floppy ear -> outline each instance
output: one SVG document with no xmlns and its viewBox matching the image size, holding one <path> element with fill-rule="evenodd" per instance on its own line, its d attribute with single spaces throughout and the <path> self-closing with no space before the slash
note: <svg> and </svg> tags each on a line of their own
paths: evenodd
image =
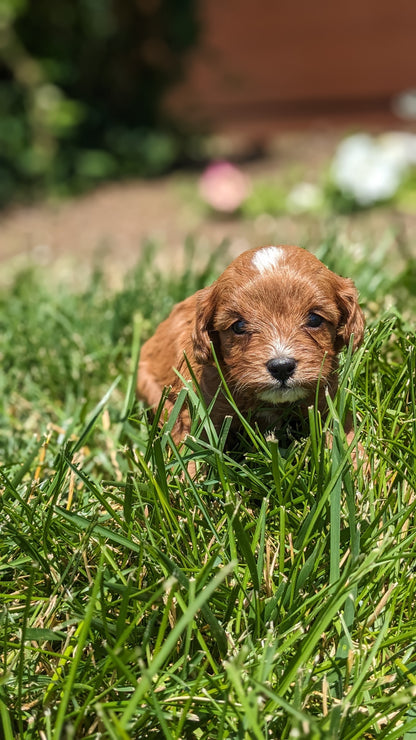
<svg viewBox="0 0 416 740">
<path fill-rule="evenodd" d="M 217 351 L 216 331 L 215 333 L 213 326 L 216 304 L 215 286 L 211 286 L 199 291 L 197 296 L 195 324 L 192 336 L 193 349 L 195 360 L 200 364 L 209 364 L 213 363 L 213 357 L 211 349 L 211 342 L 213 342 Z"/>
<path fill-rule="evenodd" d="M 341 316 L 337 331 L 337 337 L 335 345 L 338 352 L 344 345 L 348 345 L 352 334 L 353 336 L 353 350 L 357 349 L 362 342 L 364 333 L 365 321 L 363 313 L 358 302 L 358 293 L 352 280 L 340 277 L 337 289 L 337 299 L 338 305 L 341 311 Z"/>
</svg>

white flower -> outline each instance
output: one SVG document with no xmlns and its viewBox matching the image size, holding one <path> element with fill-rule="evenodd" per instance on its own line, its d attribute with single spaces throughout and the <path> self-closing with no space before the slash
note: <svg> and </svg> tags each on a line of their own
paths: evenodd
<svg viewBox="0 0 416 740">
<path fill-rule="evenodd" d="M 323 198 L 321 189 L 317 185 L 306 182 L 301 182 L 292 188 L 287 197 L 286 201 L 286 205 L 289 211 L 295 213 L 300 213 L 318 210 L 323 205 Z"/>
<path fill-rule="evenodd" d="M 334 182 L 340 190 L 351 196 L 361 205 L 365 206 L 393 197 L 402 181 L 403 177 L 409 166 L 416 161 L 416 137 L 404 138 L 397 134 L 384 135 L 377 140 L 367 134 L 357 134 L 344 139 L 340 144 L 335 155 L 332 166 L 332 175 Z"/>
</svg>

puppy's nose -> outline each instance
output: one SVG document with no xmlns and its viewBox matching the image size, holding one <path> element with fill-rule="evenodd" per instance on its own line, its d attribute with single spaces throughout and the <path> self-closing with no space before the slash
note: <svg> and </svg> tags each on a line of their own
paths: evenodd
<svg viewBox="0 0 416 740">
<path fill-rule="evenodd" d="M 267 362 L 266 366 L 270 374 L 277 380 L 284 382 L 290 378 L 293 374 L 295 370 L 297 364 L 295 359 L 291 358 L 273 358 Z"/>
</svg>

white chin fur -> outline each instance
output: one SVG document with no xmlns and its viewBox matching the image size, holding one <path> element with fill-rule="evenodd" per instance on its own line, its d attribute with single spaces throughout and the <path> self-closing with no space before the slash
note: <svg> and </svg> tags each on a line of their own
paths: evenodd
<svg viewBox="0 0 416 740">
<path fill-rule="evenodd" d="M 307 390 L 301 387 L 293 387 L 291 388 L 280 388 L 264 390 L 259 394 L 259 398 L 262 400 L 275 405 L 282 403 L 289 403 L 298 401 L 307 396 Z"/>
</svg>

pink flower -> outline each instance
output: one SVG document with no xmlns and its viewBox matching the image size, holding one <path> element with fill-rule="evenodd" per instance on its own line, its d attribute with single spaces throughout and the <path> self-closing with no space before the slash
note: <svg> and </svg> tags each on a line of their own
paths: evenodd
<svg viewBox="0 0 416 740">
<path fill-rule="evenodd" d="M 215 210 L 228 213 L 232 213 L 238 209 L 250 193 L 251 187 L 249 178 L 236 167 L 230 163 L 225 161 L 220 161 L 212 163 L 208 166 L 202 175 L 199 182 L 199 192 L 202 199 Z"/>
</svg>

